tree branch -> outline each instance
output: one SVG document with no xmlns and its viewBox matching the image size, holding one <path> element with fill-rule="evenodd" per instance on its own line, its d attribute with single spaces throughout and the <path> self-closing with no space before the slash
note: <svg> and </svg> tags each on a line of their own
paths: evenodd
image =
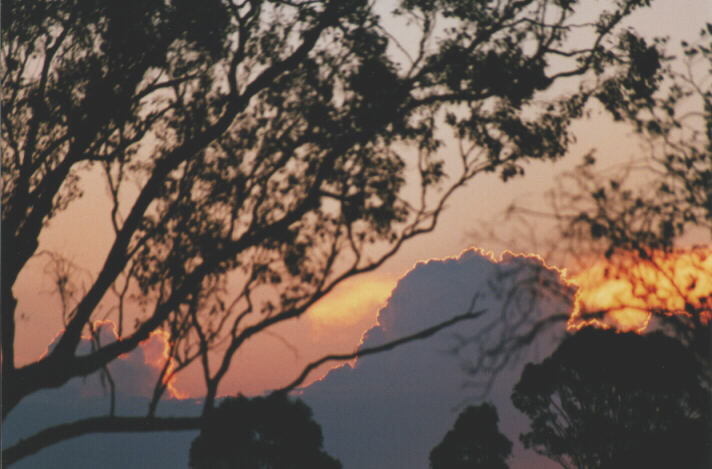
<svg viewBox="0 0 712 469">
<path fill-rule="evenodd" d="M 346 361 L 391 350 L 397 347 L 416 340 L 426 339 L 440 331 L 462 321 L 467 320 L 476 319 L 486 312 L 486 310 L 478 310 L 461 314 L 416 333 L 406 336 L 397 339 L 378 346 L 362 348 L 352 353 L 346 354 L 334 354 L 325 356 L 318 360 L 311 363 L 304 368 L 302 372 L 296 379 L 286 386 L 273 392 L 286 393 L 291 392 L 303 383 L 308 376 L 313 370 L 326 363 L 332 361 Z"/>
<path fill-rule="evenodd" d="M 2 456 L 2 465 L 6 467 L 27 456 L 34 454 L 43 449 L 57 443 L 91 433 L 117 433 L 140 432 L 175 431 L 196 430 L 200 428 L 201 417 L 116 417 L 106 416 L 104 417 L 93 417 L 51 427 L 19 442 L 3 451 Z"/>
</svg>

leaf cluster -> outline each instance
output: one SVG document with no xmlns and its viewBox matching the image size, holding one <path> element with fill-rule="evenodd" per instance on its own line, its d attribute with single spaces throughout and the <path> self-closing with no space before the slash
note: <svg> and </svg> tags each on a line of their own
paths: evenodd
<svg viewBox="0 0 712 469">
<path fill-rule="evenodd" d="M 243 396 L 229 397 L 223 400 L 218 407 L 205 417 L 201 433 L 193 442 L 190 449 L 190 460 L 189 464 L 192 469 L 207 469 L 221 467 L 237 467 L 247 469 L 268 467 L 278 469 L 305 467 L 317 469 L 339 469 L 342 465 L 323 450 L 323 438 L 319 424 L 313 420 L 309 407 L 300 400 L 292 401 L 283 394 L 273 394 L 266 397 L 247 398 Z"/>
<path fill-rule="evenodd" d="M 674 339 L 658 333 L 643 336 L 632 333 L 621 334 L 611 330 L 584 329 L 574 335 L 567 337 L 552 355 L 539 364 L 527 364 L 512 394 L 513 404 L 531 419 L 531 430 L 521 436 L 522 443 L 568 468 L 611 468 L 641 465 L 648 467 L 667 467 L 678 464 L 687 467 L 705 467 L 705 434 L 710 423 L 709 390 L 702 385 L 700 368 L 691 351 Z"/>
<path fill-rule="evenodd" d="M 197 6 L 185 0 L 6 1 L 2 18 L 2 280 L 3 416 L 30 394 L 98 371 L 161 328 L 170 333 L 171 350 L 157 382 L 148 414 L 153 415 L 169 380 L 192 363 L 200 363 L 207 388 L 205 406 L 208 411 L 234 356 L 249 339 L 279 323 L 297 317 L 346 278 L 378 268 L 414 237 L 433 230 L 449 196 L 479 173 L 498 172 L 504 180 L 522 173 L 526 159 L 560 158 L 569 143 L 568 127 L 592 89 L 540 103 L 539 97 L 559 81 L 575 77 L 608 77 L 632 67 L 618 45 L 607 42 L 623 19 L 647 1 L 625 0 L 590 24 L 573 21 L 574 2 L 535 0 L 492 2 L 410 0 L 401 2 L 393 18 L 411 28 L 417 43 L 404 47 L 397 27 L 377 14 L 372 1 L 324 1 L 210 0 Z M 15 283 L 55 218 L 84 193 L 83 177 L 104 176 L 111 204 L 109 218 L 114 235 L 101 267 L 80 297 L 74 299 L 65 331 L 50 354 L 26 366 L 15 367 Z M 75 354 L 83 333 L 105 318 L 116 321 L 120 337 L 82 357 Z M 460 144 L 454 171 L 442 151 L 449 131 Z M 571 49 L 569 39 L 576 34 L 590 35 L 591 44 Z M 634 62 L 633 78 L 650 71 Z"/>
<path fill-rule="evenodd" d="M 483 404 L 478 406 L 469 406 L 459 414 L 452 430 L 448 432 L 440 443 L 434 447 L 430 454 L 430 468 L 435 469 L 506 469 L 510 466 L 505 462 L 511 454 L 512 444 L 507 437 L 498 431 L 498 417 L 496 408 L 490 404 Z"/>
</svg>

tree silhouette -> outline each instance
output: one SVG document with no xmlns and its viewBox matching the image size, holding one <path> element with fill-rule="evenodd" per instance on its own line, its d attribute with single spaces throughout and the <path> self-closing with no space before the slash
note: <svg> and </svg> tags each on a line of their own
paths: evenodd
<svg viewBox="0 0 712 469">
<path fill-rule="evenodd" d="M 545 211 L 514 204 L 506 215 L 527 234 L 530 228 L 551 235 L 536 246 L 521 246 L 521 240 L 535 238 L 534 234 L 505 240 L 509 245 L 539 252 L 553 263 L 567 267 L 570 279 L 590 272 L 581 288 L 593 290 L 610 282 L 625 283 L 625 288 L 615 294 L 600 292 L 608 298 L 605 304 L 579 296 L 576 318 L 571 319 L 571 311 L 553 311 L 546 317 L 527 317 L 525 309 L 500 327 L 501 334 L 485 333 L 471 340 L 485 344 L 473 372 L 482 376 L 498 372 L 519 352 L 552 328 L 581 327 L 585 324 L 597 324 L 603 327 L 621 327 L 614 318 L 617 313 L 633 312 L 643 319 L 643 328 L 658 329 L 679 340 L 693 351 L 705 370 L 711 370 L 712 306 L 712 184 L 712 83 L 708 72 L 712 62 L 712 25 L 707 24 L 696 43 L 681 43 L 682 57 L 673 58 L 668 52 L 658 54 L 669 58 L 657 74 L 656 85 L 644 92 L 637 77 L 645 68 L 647 49 L 634 42 L 629 43 L 630 54 L 640 57 L 638 71 L 606 81 L 596 98 L 614 119 L 625 125 L 640 138 L 641 150 L 633 161 L 620 163 L 611 168 L 601 168 L 594 151 L 589 152 L 578 167 L 559 178 L 559 184 L 548 192 L 551 210 Z M 543 295 L 572 295 L 568 289 L 554 291 L 557 285 L 542 278 L 533 278 L 528 284 L 522 283 L 519 288 Z M 657 39 L 654 47 L 666 48 L 665 41 Z M 712 373 L 703 378 L 712 386 Z M 544 220 L 546 230 L 536 223 Z"/>
<path fill-rule="evenodd" d="M 676 340 L 658 333 L 643 336 L 633 333 L 617 333 L 611 330 L 586 328 L 564 340 L 554 353 L 539 364 L 527 364 L 512 394 L 513 404 L 531 419 L 531 431 L 521 435 L 522 444 L 556 461 L 566 468 L 580 469 L 642 467 L 660 468 L 677 467 L 699 468 L 708 467 L 709 441 L 708 435 L 710 395 L 702 384 L 700 366 L 690 351 Z"/>
<path fill-rule="evenodd" d="M 711 320 L 712 202 L 712 89 L 708 71 L 712 61 L 712 26 L 708 24 L 695 44 L 682 43 L 683 56 L 660 71 L 660 87 L 653 93 L 641 93 L 629 85 L 635 74 L 608 82 L 597 97 L 614 119 L 629 125 L 645 145 L 641 155 L 632 163 L 601 170 L 592 151 L 561 185 L 549 192 L 553 210 L 545 213 L 515 206 L 508 212 L 526 222 L 543 215 L 554 221 L 553 237 L 545 242 L 553 259 L 569 267 L 569 278 L 583 280 L 573 319 L 571 311 L 553 311 L 545 317 L 527 317 L 528 310 L 519 310 L 519 317 L 501 325 L 502 334 L 489 341 L 485 335 L 474 338 L 484 343 L 473 371 L 486 380 L 505 366 L 512 357 L 554 327 L 575 329 L 585 324 L 614 329 L 622 326 L 614 319 L 617 313 L 633 312 L 644 318 L 642 329 L 658 331 L 651 336 L 587 330 L 565 340 L 554 355 L 539 365 L 528 365 L 513 396 L 514 403 L 532 418 L 532 431 L 522 436 L 524 443 L 567 467 L 709 467 L 712 463 L 710 393 L 712 381 L 710 358 Z M 546 294 L 572 295 L 568 289 L 551 290 L 557 286 L 540 277 L 518 287 Z M 607 298 L 587 298 L 586 292 L 616 282 L 616 288 L 598 292 Z M 690 247 L 684 236 L 691 236 L 700 244 Z M 570 275 L 572 271 L 590 275 L 586 277 Z"/>
<path fill-rule="evenodd" d="M 634 85 L 648 85 L 655 66 L 641 70 L 625 51 L 632 42 L 647 50 L 630 32 L 615 41 L 618 24 L 646 0 L 622 0 L 587 23 L 573 18 L 575 2 L 552 0 L 488 2 L 403 0 L 392 15 L 378 16 L 373 1 L 309 1 L 210 0 L 197 7 L 184 0 L 8 1 L 2 5 L 2 418 L 27 396 L 102 370 L 161 328 L 170 335 L 171 351 L 159 376 L 146 419 L 109 415 L 46 429 L 3 453 L 6 464 L 67 438 L 93 432 L 165 430 L 199 427 L 199 419 L 156 418 L 155 411 L 169 380 L 192 362 L 202 365 L 206 388 L 205 413 L 213 407 L 219 385 L 236 354 L 247 341 L 278 323 L 297 317 L 346 278 L 378 268 L 412 238 L 432 230 L 450 194 L 480 173 L 497 171 L 504 180 L 521 173 L 523 160 L 562 157 L 569 143 L 568 126 L 599 83 L 635 67 Z M 102 173 L 113 204 L 107 216 L 115 232 L 103 262 L 84 290 L 70 290 L 65 273 L 58 277 L 65 328 L 50 353 L 19 367 L 15 352 L 17 302 L 13 288 L 55 217 L 83 195 L 83 178 L 95 176 Z M 119 338 L 79 357 L 76 352 L 83 334 L 93 331 L 96 320 L 114 320 Z M 542 95 L 559 81 L 588 76 L 579 92 L 557 99 Z M 445 128 L 459 141 L 459 171 L 446 164 L 441 153 Z M 400 43 L 403 27 L 416 43 Z M 589 43 L 569 46 L 574 35 Z M 651 51 L 647 65 L 657 62 Z"/>
<path fill-rule="evenodd" d="M 613 306 L 609 310 L 635 308 L 637 300 L 648 305 L 656 325 L 665 329 L 693 350 L 708 370 L 712 370 L 710 355 L 712 328 L 712 277 L 710 270 L 712 238 L 712 84 L 707 73 L 701 75 L 698 70 L 712 66 L 712 24 L 708 23 L 701 32 L 699 41 L 693 44 L 683 43 L 684 73 L 669 67 L 666 73 L 669 85 L 663 92 L 644 99 L 634 99 L 616 92 L 614 84 L 606 87 L 601 99 L 614 117 L 629 124 L 647 144 L 650 153 L 633 167 L 619 168 L 615 174 L 595 169 L 595 157 L 589 156 L 573 175 L 575 190 L 555 193 L 561 237 L 567 241 L 570 252 L 595 253 L 608 260 L 609 269 L 607 278 L 627 277 L 635 293 L 632 299 Z M 610 312 L 592 309 L 581 312 L 582 319 L 606 317 Z M 686 235 L 692 236 L 698 246 L 679 241 Z M 674 260 L 681 255 L 687 255 L 687 262 L 682 267 Z"/>
<path fill-rule="evenodd" d="M 449 431 L 443 439 L 430 453 L 430 468 L 435 469 L 508 469 L 506 459 L 511 455 L 512 443 L 507 437 L 499 432 L 497 410 L 493 405 L 485 403 L 478 406 L 470 406 L 461 412 L 456 421 L 453 429 Z"/>
<path fill-rule="evenodd" d="M 326 469 L 341 469 L 341 464 L 322 449 L 323 440 L 320 425 L 313 420 L 309 407 L 300 400 L 292 401 L 285 394 L 276 393 L 266 397 L 247 398 L 243 396 L 223 400 L 220 405 L 206 416 L 200 434 L 193 442 L 190 449 L 190 468 L 195 469 L 234 468 L 247 469 L 268 467 L 275 469 L 303 468 Z"/>
</svg>

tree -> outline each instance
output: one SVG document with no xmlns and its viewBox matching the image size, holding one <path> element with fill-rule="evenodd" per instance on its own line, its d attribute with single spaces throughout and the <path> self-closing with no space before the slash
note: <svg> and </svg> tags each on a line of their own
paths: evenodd
<svg viewBox="0 0 712 469">
<path fill-rule="evenodd" d="M 323 440 L 320 426 L 312 418 L 310 408 L 300 400 L 292 401 L 284 394 L 273 394 L 266 397 L 258 397 L 250 399 L 240 396 L 223 400 L 220 405 L 206 416 L 200 434 L 193 442 L 190 449 L 190 465 L 191 469 L 236 468 L 246 469 L 267 467 L 276 469 L 299 468 L 306 467 L 318 469 L 341 469 L 341 464 L 322 450 Z"/>
<path fill-rule="evenodd" d="M 490 404 L 485 403 L 478 406 L 470 406 L 461 412 L 456 421 L 453 429 L 449 431 L 441 442 L 430 452 L 430 468 L 435 469 L 508 469 L 506 459 L 511 455 L 512 443 L 507 437 L 499 432 L 498 425 L 498 417 L 496 408 Z"/>
<path fill-rule="evenodd" d="M 644 327 L 658 329 L 679 340 L 695 354 L 706 374 L 703 379 L 712 387 L 712 367 L 710 351 L 712 334 L 712 172 L 712 86 L 708 73 L 712 60 L 712 23 L 702 29 L 698 43 L 682 43 L 682 67 L 666 67 L 664 88 L 643 100 L 616 92 L 617 82 L 608 83 L 599 97 L 614 118 L 628 124 L 644 141 L 649 152 L 627 167 L 620 168 L 614 173 L 597 168 L 592 154 L 571 175 L 574 185 L 573 189 L 562 188 L 552 193 L 559 230 L 558 237 L 569 246 L 568 251 L 604 259 L 605 270 L 597 281 L 603 283 L 616 279 L 625 279 L 628 285 L 627 291 L 605 307 L 581 302 L 577 317 L 569 320 L 569 327 L 597 323 L 608 327 L 616 322 L 610 318 L 620 312 L 636 311 L 644 317 Z M 685 235 L 696 241 L 692 247 Z"/>
<path fill-rule="evenodd" d="M 701 382 L 702 371 L 691 352 L 676 340 L 659 333 L 644 335 L 586 328 L 564 340 L 554 353 L 539 364 L 527 364 L 512 394 L 513 404 L 531 419 L 531 431 L 520 436 L 524 446 L 557 461 L 562 467 L 579 469 L 641 467 L 707 467 L 709 450 L 708 434 L 710 395 Z"/>
<path fill-rule="evenodd" d="M 526 311 L 520 311 L 521 320 L 482 350 L 478 373 L 498 372 L 512 357 L 554 327 L 571 331 L 586 325 L 610 329 L 632 329 L 618 321 L 618 315 L 632 313 L 638 317 L 637 332 L 658 331 L 651 338 L 585 330 L 583 338 L 567 338 L 554 355 L 539 365 L 528 365 L 513 399 L 532 418 L 533 430 L 522 437 L 525 443 L 567 467 L 709 467 L 712 451 L 701 435 L 709 435 L 712 424 L 710 405 L 710 354 L 712 289 L 711 262 L 712 220 L 710 182 L 712 178 L 712 94 L 708 67 L 712 65 L 711 26 L 707 25 L 696 44 L 682 43 L 683 57 L 664 66 L 655 93 L 638 93 L 619 77 L 606 83 L 597 98 L 614 119 L 628 125 L 645 145 L 634 162 L 601 169 L 593 152 L 549 194 L 553 210 L 545 213 L 515 206 L 509 213 L 526 222 L 543 216 L 555 223 L 549 243 L 554 258 L 569 268 L 569 279 L 579 286 L 573 311 L 553 311 L 547 316 L 526 319 Z M 632 416 L 630 412 L 648 408 L 654 403 L 667 411 L 667 422 L 653 424 L 652 413 Z M 523 289 L 558 294 L 541 277 L 519 287 Z M 675 373 L 687 374 L 674 382 L 678 390 L 668 395 L 663 383 L 654 382 Z M 631 377 L 651 385 L 637 390 Z M 671 354 L 666 357 L 649 344 L 656 343 Z M 630 447 L 618 444 L 637 434 Z M 698 244 L 690 246 L 689 236 Z"/>
<path fill-rule="evenodd" d="M 710 333 L 712 329 L 712 278 L 708 267 L 712 254 L 710 247 L 712 240 L 712 85 L 707 74 L 712 63 L 712 23 L 701 31 L 699 43 L 683 43 L 684 66 L 683 73 L 669 67 L 666 73 L 667 86 L 662 92 L 644 99 L 635 99 L 615 92 L 615 82 L 605 86 L 600 100 L 615 118 L 629 124 L 647 144 L 649 154 L 633 168 L 625 168 L 616 175 L 596 171 L 594 156 L 589 156 L 573 176 L 577 189 L 572 193 L 561 191 L 555 194 L 561 226 L 561 236 L 568 240 L 572 250 L 595 252 L 608 259 L 610 267 L 609 277 L 620 276 L 628 278 L 636 292 L 635 297 L 649 304 L 656 322 L 693 349 L 710 370 Z M 697 239 L 698 247 L 680 246 L 680 239 L 691 233 Z M 683 276 L 675 259 L 685 253 L 690 260 Z M 594 318 L 602 312 L 587 311 Z M 621 304 L 616 307 L 621 309 L 632 305 Z M 635 183 L 636 179 L 644 181 L 642 186 Z M 573 198 L 579 200 L 574 207 Z"/>
<path fill-rule="evenodd" d="M 474 371 L 483 374 L 499 371 L 516 353 L 553 328 L 576 329 L 588 324 L 603 327 L 622 327 L 615 315 L 632 313 L 637 317 L 639 330 L 661 330 L 679 340 L 693 351 L 705 370 L 711 370 L 710 339 L 712 335 L 712 210 L 712 84 L 709 73 L 712 62 L 712 25 L 707 24 L 696 43 L 681 43 L 682 57 L 673 57 L 663 50 L 668 46 L 662 38 L 654 41 L 661 57 L 667 57 L 658 73 L 655 86 L 647 90 L 634 84 L 636 73 L 605 80 L 595 98 L 601 108 L 640 138 L 641 150 L 634 161 L 602 169 L 593 150 L 586 154 L 578 167 L 558 179 L 562 182 L 547 193 L 552 210 L 543 211 L 514 204 L 506 214 L 526 229 L 533 222 L 538 233 L 545 232 L 552 235 L 535 248 L 553 262 L 568 268 L 568 277 L 580 288 L 573 311 L 553 311 L 546 317 L 524 318 L 526 311 L 520 311 L 520 318 L 502 326 L 503 333 L 481 352 L 486 359 Z M 571 295 L 571 291 L 553 291 L 554 284 L 535 278 L 520 288 L 555 295 Z M 630 42 L 630 54 L 646 55 L 638 43 Z M 604 291 L 609 284 L 617 284 L 615 294 Z M 712 385 L 712 374 L 704 379 Z M 476 337 L 484 343 L 488 337 Z"/>
<path fill-rule="evenodd" d="M 403 0 L 387 19 L 376 14 L 374 4 L 364 1 L 210 1 L 194 9 L 189 1 L 5 1 L 2 18 L 2 374 L 3 418 L 29 395 L 99 371 L 160 329 L 170 334 L 171 348 L 144 419 L 111 415 L 51 428 L 3 453 L 7 463 L 62 440 L 90 432 L 164 430 L 199 427 L 199 420 L 158 418 L 155 410 L 171 378 L 194 361 L 202 367 L 206 386 L 205 413 L 213 407 L 220 383 L 242 344 L 276 324 L 297 317 L 346 278 L 378 268 L 412 238 L 433 229 L 449 195 L 478 174 L 497 171 L 505 180 L 522 172 L 523 160 L 562 157 L 569 141 L 567 127 L 593 88 L 559 98 L 538 99 L 560 81 L 583 76 L 607 76 L 636 65 L 622 47 L 635 39 L 629 32 L 616 42 L 614 34 L 619 23 L 646 0 L 621 0 L 589 23 L 571 19 L 576 2 L 556 0 L 488 2 Z M 71 290 L 65 272 L 57 277 L 66 327 L 51 352 L 27 365 L 15 366 L 17 303 L 12 289 L 55 217 L 83 195 L 82 177 L 102 171 L 113 205 L 108 217 L 115 233 L 104 261 L 85 291 Z M 101 318 L 115 321 L 119 338 L 81 357 L 75 353 L 82 338 Z M 453 170 L 438 152 L 448 127 L 460 141 L 459 170 Z M 406 28 L 415 45 L 401 44 L 398 28 Z M 590 41 L 588 45 L 568 47 L 571 35 Z M 643 84 L 655 67 L 635 76 Z"/>
</svg>

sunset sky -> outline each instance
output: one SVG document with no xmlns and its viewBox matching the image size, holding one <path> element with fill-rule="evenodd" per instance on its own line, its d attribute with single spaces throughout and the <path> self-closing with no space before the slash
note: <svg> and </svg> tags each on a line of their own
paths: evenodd
<svg viewBox="0 0 712 469">
<path fill-rule="evenodd" d="M 306 364 L 332 352 L 349 353 L 361 345 L 375 345 L 413 332 L 466 311 L 474 294 L 483 291 L 482 308 L 500 312 L 503 304 L 488 290 L 493 281 L 506 290 L 508 281 L 517 281 L 534 268 L 542 268 L 563 291 L 572 285 L 589 286 L 584 299 L 590 305 L 609 306 L 610 292 L 621 286 L 600 284 L 601 260 L 588 271 L 579 272 L 576 265 L 547 266 L 561 258 L 499 254 L 508 251 L 546 255 L 544 247 L 553 230 L 545 218 L 537 219 L 530 236 L 521 237 L 520 227 L 505 223 L 503 214 L 513 202 L 541 212 L 548 210 L 545 194 L 559 179 L 560 174 L 575 167 L 592 147 L 602 168 L 635 158 L 641 147 L 630 128 L 613 123 L 595 108 L 592 117 L 575 125 L 577 141 L 564 161 L 529 164 L 524 177 L 503 183 L 497 175 L 480 175 L 451 199 L 435 231 L 406 244 L 396 256 L 374 272 L 350 279 L 316 304 L 303 317 L 277 326 L 250 342 L 238 354 L 219 389 L 219 395 L 258 395 L 289 383 Z M 300 395 L 312 408 L 325 433 L 326 450 L 342 461 L 345 469 L 426 469 L 428 453 L 451 426 L 463 404 L 479 401 L 463 370 L 464 362 L 451 353 L 456 334 L 473 336 L 487 318 L 444 331 L 435 337 L 383 355 L 348 364 L 327 364 L 311 375 Z M 58 252 L 71 261 L 78 290 L 89 286 L 114 238 L 109 219 L 110 203 L 100 172 L 88 169 L 82 180 L 84 196 L 50 222 L 42 237 L 39 252 Z M 17 325 L 17 364 L 29 363 L 45 353 L 63 328 L 59 303 L 48 267 L 49 255 L 38 255 L 28 263 L 15 288 L 21 318 Z M 193 432 L 173 435 L 92 436 L 57 445 L 16 464 L 18 468 L 42 467 L 54 460 L 85 452 L 75 467 L 89 467 L 98 450 L 127 457 L 117 468 L 136 461 L 184 465 Z M 90 413 L 104 411 L 106 400 L 98 379 L 73 380 L 62 389 L 40 393 L 18 407 L 4 425 L 3 444 L 61 420 L 81 408 Z M 640 33 L 671 36 L 670 49 L 676 52 L 680 40 L 694 41 L 705 21 L 712 20 L 712 5 L 706 0 L 658 0 L 651 9 L 636 13 L 630 24 Z M 553 339 L 566 333 L 562 325 L 498 379 L 487 398 L 496 404 L 500 413 L 500 427 L 515 444 L 512 469 L 557 467 L 551 462 L 523 449 L 517 439 L 527 420 L 513 408 L 508 396 L 525 362 L 550 353 Z M 110 366 L 117 381 L 126 413 L 143 412 L 161 363 L 165 338 L 156 333 L 138 349 Z M 183 371 L 171 384 L 172 397 L 160 409 L 193 414 L 201 409 L 197 402 L 205 391 L 198 366 Z M 548 298 L 532 307 L 538 312 L 572 311 L 575 300 L 573 294 L 560 299 Z M 516 239 L 511 243 L 482 236 L 484 226 L 493 227 L 502 240 Z M 115 337 L 108 323 L 101 333 L 107 341 Z M 508 268 L 515 272 L 507 281 L 497 274 Z M 157 448 L 168 448 L 169 457 L 158 456 Z M 702 260 L 712 270 L 710 250 Z M 712 281 L 697 286 L 712 292 Z M 689 241 L 708 244 L 712 241 L 703 237 Z M 126 456 L 127 447 L 136 453 Z"/>
</svg>

